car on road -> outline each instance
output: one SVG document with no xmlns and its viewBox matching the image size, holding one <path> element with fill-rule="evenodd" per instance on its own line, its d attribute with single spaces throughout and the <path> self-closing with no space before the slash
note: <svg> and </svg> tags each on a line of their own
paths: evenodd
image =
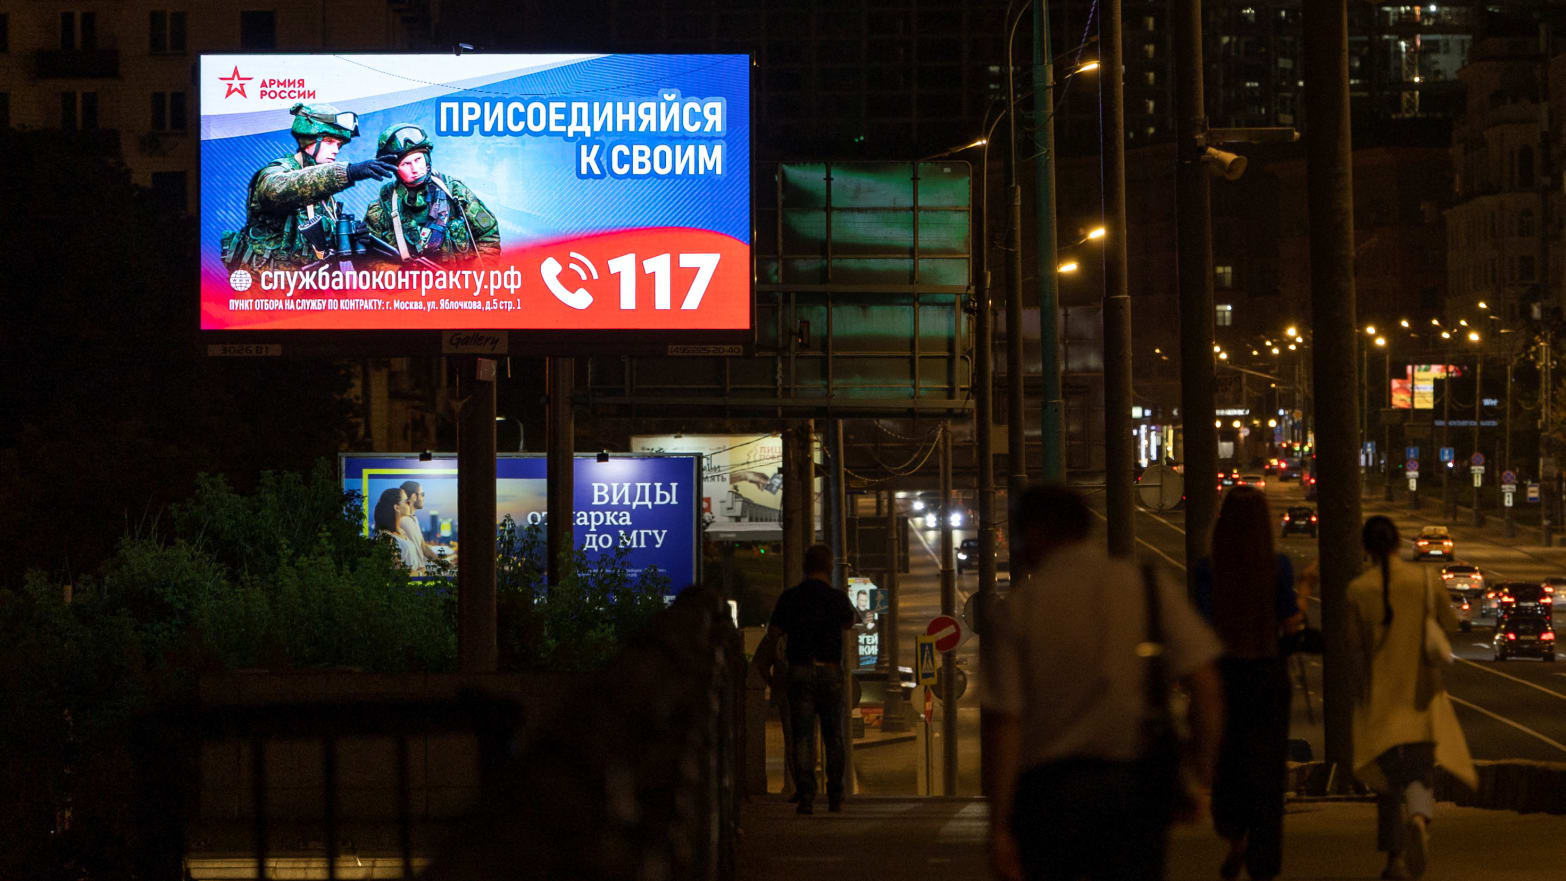
<svg viewBox="0 0 1566 881">
<path fill-rule="evenodd" d="M 1286 537 L 1292 533 L 1297 532 L 1307 533 L 1314 538 L 1318 533 L 1318 516 L 1315 509 L 1309 506 L 1290 506 L 1285 511 L 1282 518 L 1282 535 Z"/>
<path fill-rule="evenodd" d="M 1259 490 L 1265 490 L 1266 485 L 1266 481 L 1263 475 L 1254 473 L 1242 474 L 1236 478 L 1237 485 L 1246 485 L 1251 486 Z"/>
<path fill-rule="evenodd" d="M 958 576 L 968 571 L 977 571 L 980 563 L 979 552 L 979 538 L 966 538 L 961 541 L 956 553 L 956 569 Z M 1001 565 L 997 562 L 997 568 Z"/>
<path fill-rule="evenodd" d="M 1220 492 L 1235 485 L 1238 478 L 1237 472 L 1225 470 L 1218 472 L 1218 480 L 1217 487 Z"/>
<path fill-rule="evenodd" d="M 1464 632 L 1470 632 L 1475 614 L 1474 604 L 1461 592 L 1453 590 L 1448 592 L 1450 605 L 1459 622 L 1459 629 Z"/>
<path fill-rule="evenodd" d="M 1556 638 L 1549 619 L 1541 615 L 1516 614 L 1510 616 L 1496 627 L 1492 640 L 1494 660 L 1503 661 L 1516 657 L 1537 657 L 1546 662 L 1554 662 L 1556 658 L 1555 642 Z"/>
<path fill-rule="evenodd" d="M 1462 594 L 1464 598 L 1477 605 L 1482 605 L 1479 601 L 1486 592 L 1484 576 L 1477 566 L 1465 562 L 1453 561 L 1441 567 L 1440 577 L 1448 590 Z"/>
<path fill-rule="evenodd" d="M 1419 560 L 1432 557 L 1446 559 L 1451 559 L 1453 552 L 1453 540 L 1444 526 L 1431 525 L 1423 528 L 1414 540 L 1414 559 Z"/>
<path fill-rule="evenodd" d="M 1300 480 L 1304 488 L 1304 499 L 1307 501 L 1316 501 L 1318 497 L 1318 483 L 1315 474 L 1311 473 L 1301 473 Z"/>
<path fill-rule="evenodd" d="M 1553 607 L 1552 596 L 1545 592 L 1544 585 L 1528 582 L 1507 582 L 1498 586 L 1496 592 L 1496 601 L 1498 606 L 1497 619 L 1505 619 L 1515 615 L 1528 616 L 1536 615 L 1551 621 L 1553 617 Z"/>
<path fill-rule="evenodd" d="M 1543 579 L 1542 584 L 1547 593 L 1551 594 L 1553 604 L 1561 604 L 1566 603 L 1566 576 L 1554 576 Z"/>
</svg>

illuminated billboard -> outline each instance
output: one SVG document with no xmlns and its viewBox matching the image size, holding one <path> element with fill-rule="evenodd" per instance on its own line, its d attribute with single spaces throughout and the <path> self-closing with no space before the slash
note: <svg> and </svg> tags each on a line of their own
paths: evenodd
<svg viewBox="0 0 1566 881">
<path fill-rule="evenodd" d="M 630 450 L 639 453 L 701 454 L 703 463 L 702 511 L 711 523 L 729 525 L 780 524 L 782 519 L 782 438 L 774 434 L 723 435 L 682 433 L 674 435 L 635 435 L 631 437 Z M 821 493 L 824 483 L 819 476 L 814 483 L 814 522 L 821 522 Z M 812 445 L 815 462 L 821 463 L 821 445 L 817 442 Z M 742 529 L 724 531 L 731 535 L 742 533 Z"/>
<path fill-rule="evenodd" d="M 203 55 L 200 60 L 200 323 L 202 330 L 413 330 L 742 331 L 750 328 L 750 59 L 743 55 L 275 55 Z"/>
<path fill-rule="evenodd" d="M 595 454 L 574 459 L 574 544 L 592 560 L 618 548 L 626 548 L 628 573 L 633 577 L 651 568 L 668 577 L 675 592 L 697 580 L 700 481 L 695 456 L 614 456 L 600 463 Z M 416 454 L 341 454 L 339 458 L 343 489 L 363 496 L 366 535 L 388 534 L 406 551 L 404 564 L 417 575 L 437 573 L 440 567 L 422 565 L 421 553 L 431 560 L 455 559 L 460 568 L 462 525 L 458 517 L 458 459 L 444 455 L 422 462 Z M 547 458 L 541 455 L 500 455 L 497 460 L 497 526 L 508 514 L 520 530 L 547 524 Z M 399 503 L 407 506 L 393 516 L 381 516 Z"/>
</svg>

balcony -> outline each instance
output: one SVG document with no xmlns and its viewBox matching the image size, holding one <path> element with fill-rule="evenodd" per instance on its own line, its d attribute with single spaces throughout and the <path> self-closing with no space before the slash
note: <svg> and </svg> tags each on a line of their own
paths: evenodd
<svg viewBox="0 0 1566 881">
<path fill-rule="evenodd" d="M 119 61 L 117 48 L 94 48 L 90 49 L 69 49 L 39 50 L 36 55 L 36 76 L 40 79 L 83 78 L 117 78 L 119 74 Z"/>
</svg>

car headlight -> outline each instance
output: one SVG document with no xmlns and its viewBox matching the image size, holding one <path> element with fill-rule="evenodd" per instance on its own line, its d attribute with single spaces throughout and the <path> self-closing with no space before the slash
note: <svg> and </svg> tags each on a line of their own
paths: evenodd
<svg viewBox="0 0 1566 881">
<path fill-rule="evenodd" d="M 925 514 L 924 522 L 926 528 L 935 528 L 937 525 L 937 520 L 933 512 Z"/>
<path fill-rule="evenodd" d="M 920 512 L 924 511 L 926 506 L 924 502 L 916 499 L 913 503 L 913 510 L 916 512 Z"/>
<path fill-rule="evenodd" d="M 960 512 L 953 511 L 950 514 L 948 519 L 951 526 L 956 527 L 961 525 L 962 521 L 962 516 Z"/>
</svg>

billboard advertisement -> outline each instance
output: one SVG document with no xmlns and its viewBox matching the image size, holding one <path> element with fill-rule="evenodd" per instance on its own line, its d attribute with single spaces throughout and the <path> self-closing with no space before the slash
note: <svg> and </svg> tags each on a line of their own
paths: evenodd
<svg viewBox="0 0 1566 881">
<path fill-rule="evenodd" d="M 630 449 L 634 453 L 701 454 L 703 462 L 702 512 L 712 524 L 779 524 L 782 518 L 782 438 L 775 434 L 695 434 L 674 435 L 638 435 L 631 438 Z M 822 478 L 816 478 L 815 522 L 820 523 Z M 812 448 L 817 464 L 821 461 L 819 443 Z"/>
<path fill-rule="evenodd" d="M 425 330 L 742 331 L 750 328 L 750 58 L 745 55 L 266 55 L 203 55 L 200 60 L 200 323 L 202 330 Z"/>
<path fill-rule="evenodd" d="M 618 547 L 626 547 L 628 568 L 632 578 L 652 567 L 668 577 L 675 592 L 698 579 L 699 536 L 697 459 L 692 456 L 614 456 L 604 463 L 589 455 L 575 458 L 574 477 L 575 543 L 591 560 Z M 391 533 L 405 553 L 405 566 L 422 575 L 421 550 L 427 558 L 460 561 L 461 526 L 458 516 L 457 459 L 446 455 L 422 462 L 416 454 L 341 454 L 339 460 L 343 489 L 361 494 L 364 501 L 366 535 Z M 509 515 L 520 529 L 547 523 L 547 459 L 541 455 L 502 455 L 497 460 L 497 524 Z M 383 514 L 399 502 L 407 506 L 392 518 Z M 412 526 L 402 526 L 403 515 L 413 519 Z"/>
</svg>

